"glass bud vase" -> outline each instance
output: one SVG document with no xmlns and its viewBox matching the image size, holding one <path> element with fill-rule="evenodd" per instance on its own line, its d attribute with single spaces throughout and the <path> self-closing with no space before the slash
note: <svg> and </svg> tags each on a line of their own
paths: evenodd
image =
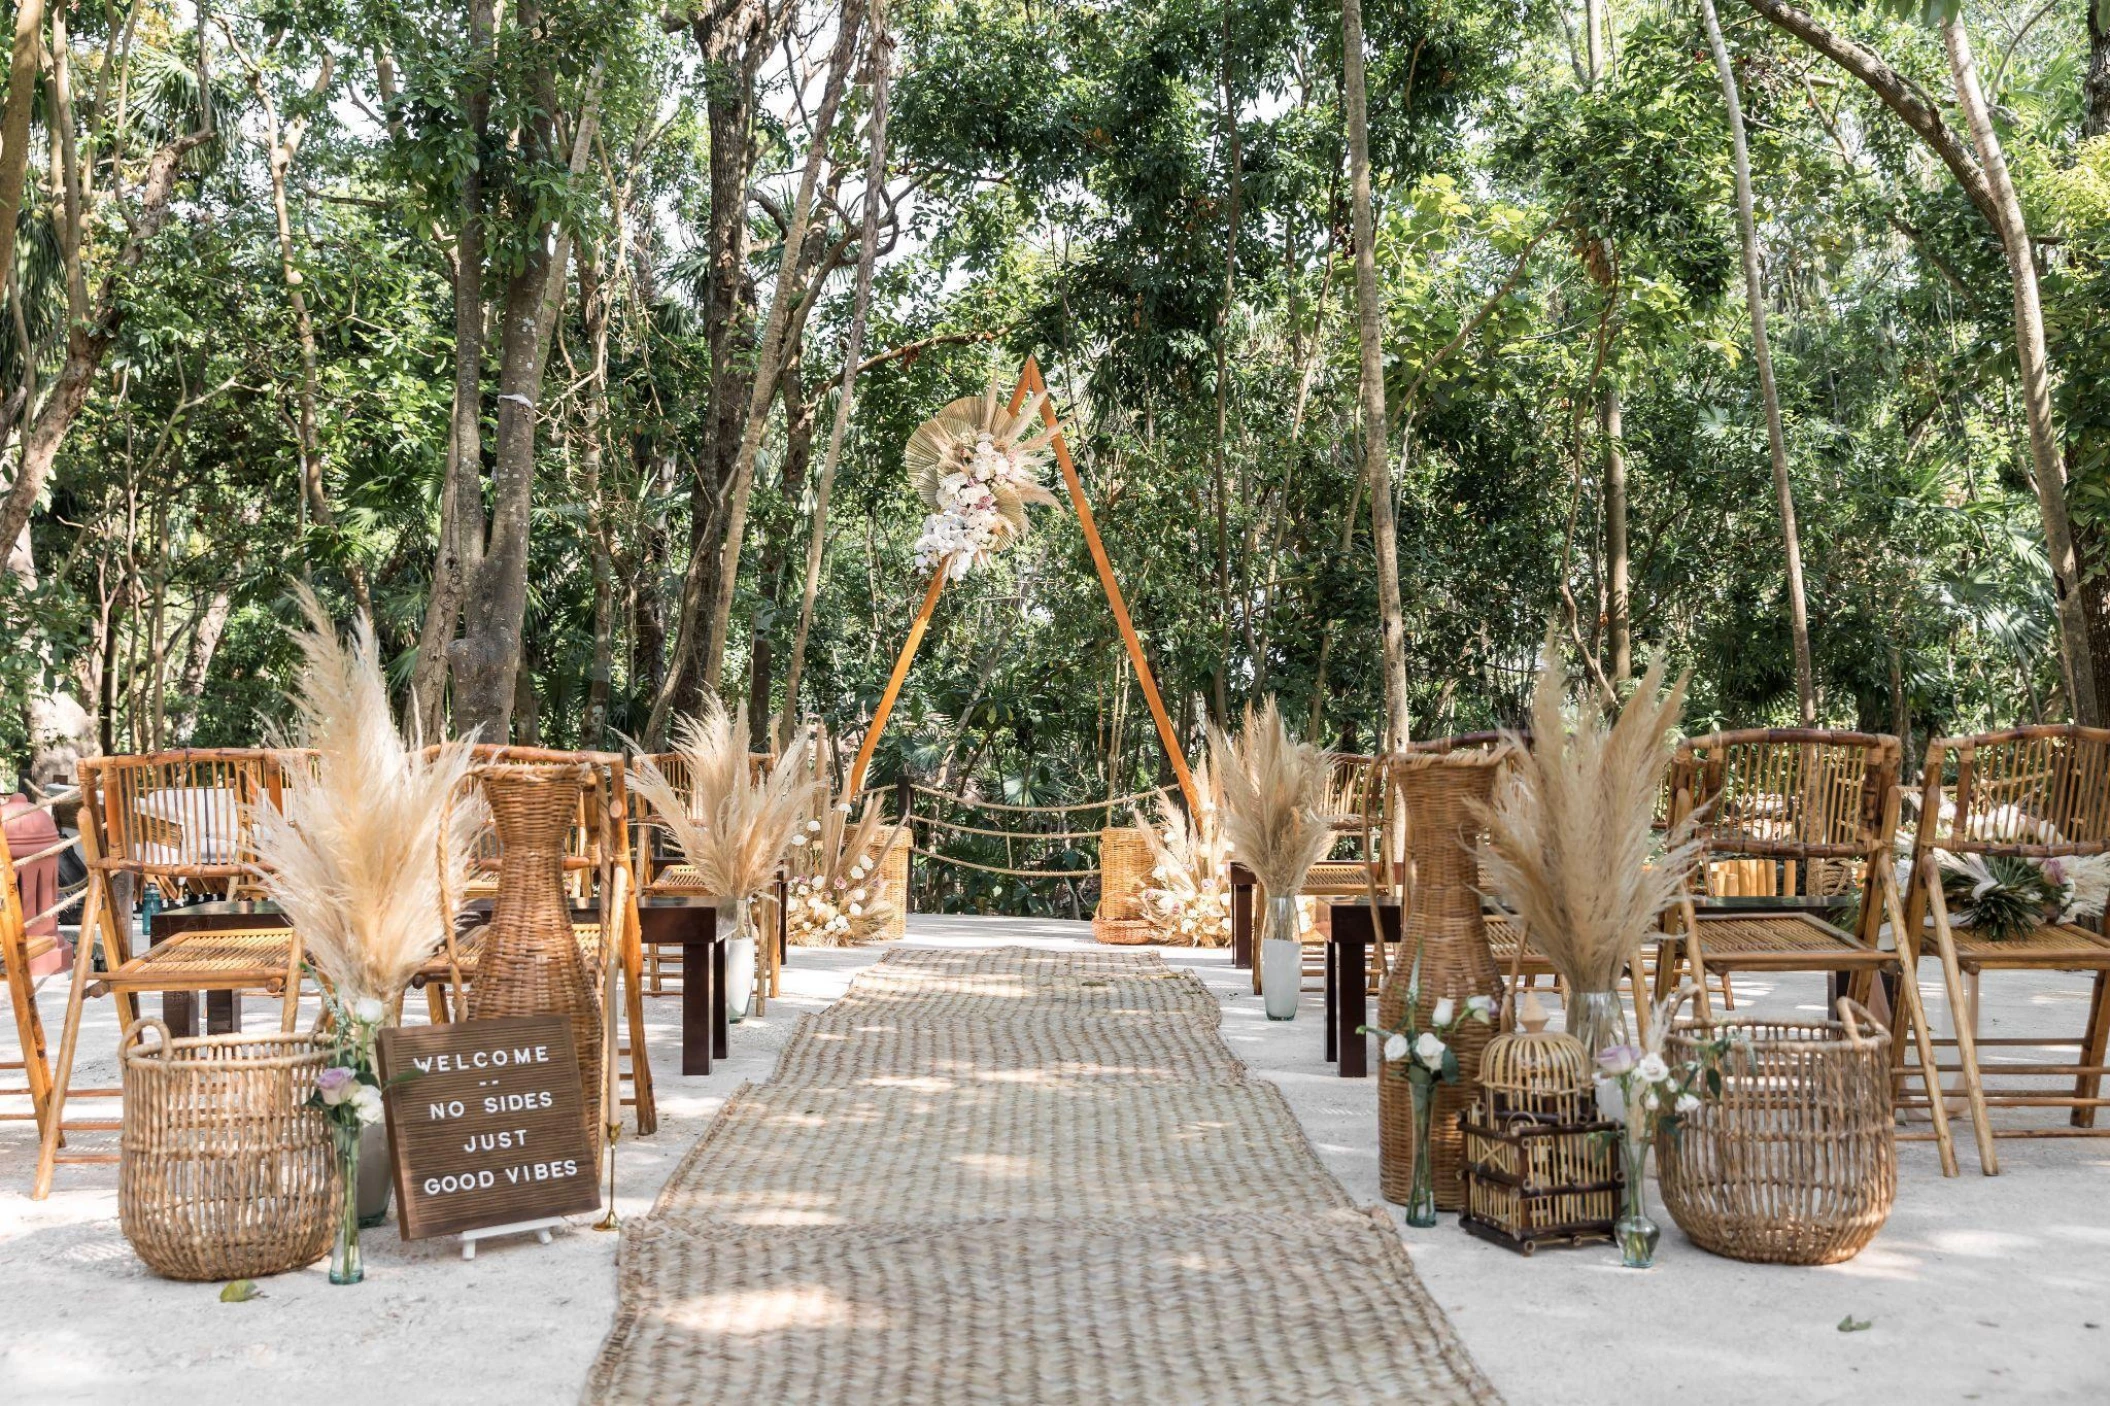
<svg viewBox="0 0 2110 1406">
<path fill-rule="evenodd" d="M 755 987 L 758 955 L 758 939 L 749 898 L 742 897 L 720 907 L 720 918 L 725 934 L 725 1005 L 728 1023 L 744 1021 L 750 1012 Z"/>
<path fill-rule="evenodd" d="M 1434 1160 L 1431 1139 L 1432 1116 L 1435 1100 L 1435 1089 L 1432 1083 L 1410 1077 L 1408 1081 L 1412 1090 L 1414 1155 L 1410 1193 L 1406 1206 L 1405 1221 L 1411 1227 L 1432 1227 L 1438 1224 L 1433 1169 Z"/>
<path fill-rule="evenodd" d="M 360 1249 L 359 1182 L 360 1146 L 363 1128 L 333 1121 L 332 1133 L 339 1164 L 342 1195 L 336 1239 L 331 1253 L 329 1279 L 333 1285 L 357 1284 L 363 1280 L 363 1266 Z"/>
<path fill-rule="evenodd" d="M 1603 1049 L 1627 1043 L 1627 1026 L 1624 1007 L 1616 990 L 1576 992 L 1564 1026 L 1582 1045 L 1592 1066 Z"/>
<path fill-rule="evenodd" d="M 1651 1267 L 1661 1233 L 1660 1228 L 1647 1216 L 1646 1179 L 1648 1143 L 1631 1137 L 1624 1137 L 1625 1183 L 1619 1216 L 1614 1227 L 1622 1255 L 1622 1265 L 1629 1268 L 1646 1269 Z"/>
</svg>

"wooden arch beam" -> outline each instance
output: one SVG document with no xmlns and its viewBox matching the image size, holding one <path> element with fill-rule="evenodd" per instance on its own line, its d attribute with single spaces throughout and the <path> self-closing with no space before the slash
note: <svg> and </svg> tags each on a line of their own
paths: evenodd
<svg viewBox="0 0 2110 1406">
<path fill-rule="evenodd" d="M 1127 652 L 1190 814 L 1200 814 L 1201 798 L 1136 631 L 1052 403 L 1045 396 L 1046 386 L 1035 357 L 1027 356 L 1009 406 L 1015 415 L 1029 394 L 1043 393 L 1039 414 L 1052 432 L 1051 446 Z M 861 788 L 866 770 L 924 635 L 946 578 L 946 564 L 939 562 L 857 755 L 848 781 L 848 794 L 854 796 Z"/>
</svg>

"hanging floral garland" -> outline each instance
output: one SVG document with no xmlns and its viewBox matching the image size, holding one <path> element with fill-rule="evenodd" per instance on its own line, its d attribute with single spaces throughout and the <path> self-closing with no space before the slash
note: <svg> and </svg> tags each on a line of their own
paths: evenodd
<svg viewBox="0 0 2110 1406">
<path fill-rule="evenodd" d="M 1055 506 L 1058 500 L 1040 481 L 1055 429 L 1038 423 L 1046 391 L 1031 393 L 1013 414 L 999 380 L 993 379 L 983 395 L 954 400 L 914 432 L 903 457 L 919 496 L 930 510 L 914 548 L 919 573 L 941 568 L 956 582 L 1022 537 L 1028 529 L 1027 505 Z"/>
</svg>

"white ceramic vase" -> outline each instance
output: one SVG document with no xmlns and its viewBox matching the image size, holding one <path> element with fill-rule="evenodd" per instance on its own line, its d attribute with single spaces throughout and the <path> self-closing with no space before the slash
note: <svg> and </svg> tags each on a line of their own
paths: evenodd
<svg viewBox="0 0 2110 1406">
<path fill-rule="evenodd" d="M 1262 993 L 1265 1013 L 1269 1020 L 1284 1021 L 1295 1019 L 1302 982 L 1302 944 L 1296 939 L 1299 923 L 1295 897 L 1269 899 L 1260 956 Z"/>
<path fill-rule="evenodd" d="M 725 941 L 725 1003 L 728 1022 L 741 1022 L 749 1014 L 755 987 L 757 956 L 757 941 L 747 900 L 743 899 L 720 908 L 720 919 L 729 934 Z"/>
</svg>

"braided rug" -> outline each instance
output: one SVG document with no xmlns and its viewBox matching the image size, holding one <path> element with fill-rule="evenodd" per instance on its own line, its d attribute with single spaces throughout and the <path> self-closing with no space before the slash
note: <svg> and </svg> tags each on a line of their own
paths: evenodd
<svg viewBox="0 0 2110 1406">
<path fill-rule="evenodd" d="M 1340 1402 L 1491 1403 L 1498 1400 L 1421 1286 L 1387 1216 L 1358 1209 L 1316 1156 L 1275 1086 L 1249 1077 L 1217 1033 L 1218 1002 L 1195 976 L 1168 970 L 1156 952 L 893 949 L 824 1014 L 801 1018 L 770 1082 L 738 1092 L 670 1179 L 652 1215 L 623 1236 L 618 1318 L 585 1387 L 588 1402 L 756 1401 L 902 1406 L 912 1403 Z"/>
</svg>

